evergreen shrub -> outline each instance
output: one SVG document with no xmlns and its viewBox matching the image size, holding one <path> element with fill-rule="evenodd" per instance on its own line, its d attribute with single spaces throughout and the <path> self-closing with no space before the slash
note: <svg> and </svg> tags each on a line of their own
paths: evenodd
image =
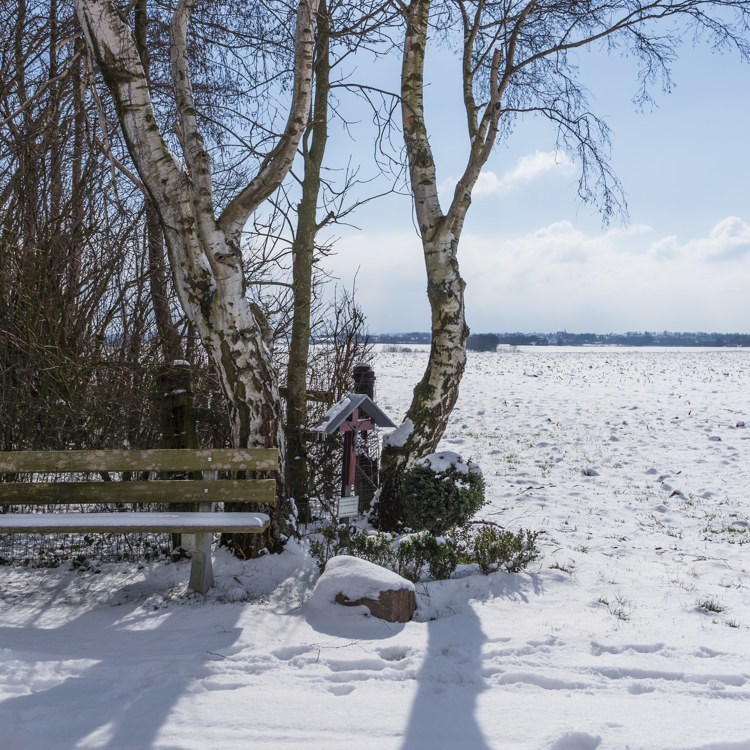
<svg viewBox="0 0 750 750">
<path fill-rule="evenodd" d="M 400 540 L 395 550 L 395 562 L 394 569 L 400 575 L 414 582 L 419 581 L 422 577 L 425 567 L 429 569 L 429 576 L 433 579 L 438 580 L 450 578 L 455 570 L 458 563 L 458 545 L 452 537 L 443 537 L 437 538 L 426 532 L 407 535 Z"/>
<path fill-rule="evenodd" d="M 393 570 L 413 582 L 419 581 L 427 571 L 432 579 L 449 578 L 456 568 L 458 561 L 458 544 L 451 538 L 436 538 L 426 532 L 411 534 L 394 539 L 390 534 L 361 530 L 341 524 L 321 527 L 318 531 L 319 537 L 310 539 L 310 551 L 322 570 L 328 560 L 337 555 L 350 555 Z"/>
<path fill-rule="evenodd" d="M 341 524 L 322 526 L 310 540 L 310 551 L 322 570 L 329 559 L 338 555 L 351 555 L 390 569 L 413 582 L 428 579 L 440 580 L 450 578 L 458 564 L 477 564 L 483 574 L 499 571 L 514 573 L 520 572 L 539 556 L 536 540 L 539 533 L 528 530 L 508 531 L 489 523 L 481 523 L 456 528 L 444 536 L 436 537 L 425 531 L 394 537 L 389 534 L 358 529 Z"/>
<path fill-rule="evenodd" d="M 437 537 L 451 528 L 465 524 L 485 503 L 485 484 L 480 467 L 472 462 L 466 462 L 456 453 L 445 451 L 426 456 L 405 472 L 401 488 L 404 511 L 404 525 L 414 530 L 425 530 Z"/>
<path fill-rule="evenodd" d="M 391 535 L 378 532 L 369 532 L 361 530 L 342 524 L 329 524 L 318 529 L 319 539 L 314 538 L 310 539 L 310 552 L 317 561 L 321 570 L 325 567 L 326 562 L 332 557 L 340 555 L 348 555 L 360 558 L 384 567 L 392 566 L 393 559 L 393 552 L 391 548 Z"/>
<path fill-rule="evenodd" d="M 489 524 L 464 529 L 461 549 L 466 561 L 478 564 L 481 572 L 486 575 L 498 570 L 513 573 L 519 572 L 540 556 L 539 550 L 536 544 L 538 533 L 522 529 L 517 532 L 509 531 Z"/>
</svg>

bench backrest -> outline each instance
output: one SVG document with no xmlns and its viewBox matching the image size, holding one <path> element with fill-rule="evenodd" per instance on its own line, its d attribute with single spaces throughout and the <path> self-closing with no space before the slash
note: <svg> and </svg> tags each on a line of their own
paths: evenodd
<svg viewBox="0 0 750 750">
<path fill-rule="evenodd" d="M 249 502 L 275 505 L 276 481 L 271 478 L 255 478 L 253 474 L 278 471 L 278 449 L 255 449 L 166 449 L 144 450 L 34 451 L 0 452 L 0 474 L 99 473 L 106 477 L 109 472 L 157 473 L 219 471 L 250 473 L 252 477 L 245 479 L 209 480 L 204 479 L 176 480 L 114 481 L 0 482 L 0 506 L 15 505 L 131 503 Z"/>
</svg>

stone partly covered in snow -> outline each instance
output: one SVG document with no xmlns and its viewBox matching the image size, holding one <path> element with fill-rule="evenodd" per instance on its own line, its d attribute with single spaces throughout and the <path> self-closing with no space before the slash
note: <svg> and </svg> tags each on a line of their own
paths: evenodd
<svg viewBox="0 0 750 750">
<path fill-rule="evenodd" d="M 373 616 L 388 622 L 401 623 L 408 622 L 412 619 L 416 606 L 415 592 L 404 589 L 382 591 L 377 599 L 364 597 L 354 600 L 348 600 L 344 594 L 337 594 L 335 598 L 336 603 L 346 606 L 366 606 Z"/>
<path fill-rule="evenodd" d="M 335 603 L 351 607 L 365 605 L 373 616 L 391 622 L 407 622 L 411 620 L 416 608 L 415 588 L 413 583 L 395 573 L 368 561 L 350 556 L 342 555 L 330 559 L 326 564 L 325 570 L 318 581 L 311 597 L 310 605 L 317 608 Z"/>
</svg>

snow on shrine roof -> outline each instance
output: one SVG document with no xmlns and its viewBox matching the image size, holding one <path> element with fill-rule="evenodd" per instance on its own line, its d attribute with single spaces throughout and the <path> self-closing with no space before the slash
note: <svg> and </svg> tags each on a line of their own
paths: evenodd
<svg viewBox="0 0 750 750">
<path fill-rule="evenodd" d="M 312 431 L 328 434 L 334 433 L 351 415 L 356 408 L 361 409 L 374 424 L 380 427 L 397 427 L 374 402 L 365 394 L 346 394 L 339 402 L 333 405 L 319 424 L 311 428 Z"/>
</svg>

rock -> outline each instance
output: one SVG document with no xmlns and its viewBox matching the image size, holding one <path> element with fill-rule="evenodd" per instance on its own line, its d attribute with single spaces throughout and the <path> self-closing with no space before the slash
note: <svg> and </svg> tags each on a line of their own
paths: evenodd
<svg viewBox="0 0 750 750">
<path fill-rule="evenodd" d="M 403 623 L 411 620 L 416 608 L 416 598 L 414 584 L 393 572 L 375 564 L 352 556 L 341 555 L 330 559 L 313 592 L 310 603 L 314 608 L 335 604 L 351 607 L 362 605 L 368 608 L 373 616 L 386 621 Z"/>
<path fill-rule="evenodd" d="M 350 600 L 342 593 L 335 594 L 335 602 L 345 606 L 357 606 L 362 605 L 366 606 L 374 617 L 390 622 L 404 623 L 411 620 L 416 609 L 416 599 L 414 590 L 402 589 L 395 590 L 383 590 L 377 599 L 366 597 Z"/>
</svg>

